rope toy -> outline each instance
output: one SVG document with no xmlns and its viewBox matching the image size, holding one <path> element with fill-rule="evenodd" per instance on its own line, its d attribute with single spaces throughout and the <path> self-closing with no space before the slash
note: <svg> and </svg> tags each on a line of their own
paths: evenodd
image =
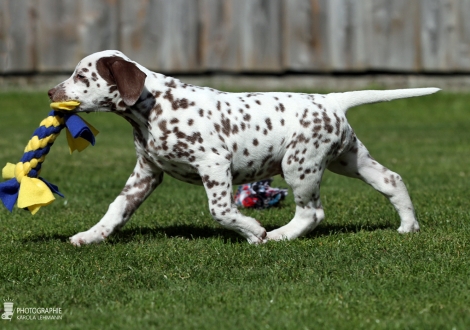
<svg viewBox="0 0 470 330">
<path fill-rule="evenodd" d="M 268 179 L 259 181 L 248 184 L 244 184 L 239 186 L 235 194 L 235 204 L 242 207 L 247 208 L 265 209 L 270 207 L 279 205 L 280 201 L 284 200 L 288 193 L 287 189 L 278 188 L 274 188 L 270 186 L 273 180 L 272 177 Z"/>
<path fill-rule="evenodd" d="M 95 137 L 99 132 L 91 125 L 76 114 L 68 112 L 76 108 L 80 103 L 76 101 L 68 101 L 64 102 L 55 102 L 50 105 L 53 110 L 49 113 L 48 117 L 41 121 L 40 125 L 34 132 L 24 151 L 22 158 L 17 164 L 8 163 L 2 170 L 3 179 L 8 181 L 0 183 L 0 198 L 7 209 L 11 212 L 16 202 L 19 208 L 27 209 L 34 215 L 43 206 L 49 205 L 55 200 L 54 193 L 62 197 L 64 197 L 56 186 L 39 177 L 44 160 L 55 140 L 62 130 L 66 127 L 66 133 L 70 154 L 75 150 L 82 151 L 89 145 L 95 145 Z"/>
</svg>

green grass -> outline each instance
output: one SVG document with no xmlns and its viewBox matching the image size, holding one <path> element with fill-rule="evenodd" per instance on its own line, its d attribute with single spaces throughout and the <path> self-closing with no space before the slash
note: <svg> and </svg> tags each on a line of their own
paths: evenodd
<svg viewBox="0 0 470 330">
<path fill-rule="evenodd" d="M 469 329 L 470 322 L 470 95 L 440 93 L 433 96 L 360 107 L 350 110 L 347 117 L 357 134 L 378 161 L 402 175 L 413 199 L 421 226 L 420 234 L 398 235 L 399 218 L 387 200 L 362 182 L 327 173 L 322 184 L 322 197 L 327 219 L 308 237 L 289 242 L 273 242 L 260 246 L 250 246 L 235 234 L 220 227 L 211 219 L 203 189 L 165 177 L 163 184 L 141 207 L 122 231 L 103 244 L 75 248 L 68 243 L 68 237 L 95 224 L 122 188 L 135 163 L 131 127 L 119 117 L 109 114 L 91 114 L 83 117 L 101 130 L 96 146 L 69 156 L 64 135 L 59 138 L 44 164 L 42 176 L 60 187 L 66 198 L 60 198 L 34 216 L 17 208 L 11 215 L 5 208 L 0 208 L 0 299 L 13 299 L 16 307 L 61 307 L 64 319 L 56 321 L 0 321 L 3 329 L 288 329 Z M 46 93 L 2 93 L 0 97 L 0 164 L 18 161 L 32 132 L 49 110 Z M 284 225 L 292 216 L 295 209 L 291 193 L 281 208 L 263 211 L 243 210 L 247 214 L 256 217 L 269 229 Z M 286 187 L 282 179 L 276 178 L 274 186 Z"/>
</svg>

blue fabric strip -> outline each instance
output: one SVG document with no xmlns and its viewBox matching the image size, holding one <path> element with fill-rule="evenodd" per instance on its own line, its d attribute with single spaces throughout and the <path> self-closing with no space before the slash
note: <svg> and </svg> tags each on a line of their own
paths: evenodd
<svg viewBox="0 0 470 330">
<path fill-rule="evenodd" d="M 0 184 L 0 198 L 3 203 L 7 209 L 11 212 L 18 198 L 19 189 L 20 185 L 16 179 L 17 178 L 13 178 L 9 180 L 1 183 Z"/>
<path fill-rule="evenodd" d="M 65 124 L 68 129 L 73 137 L 74 138 L 80 137 L 85 139 L 93 145 L 95 145 L 95 138 L 91 130 L 81 118 L 81 117 L 75 114 L 65 114 Z"/>
<path fill-rule="evenodd" d="M 20 161 L 24 163 L 24 162 L 28 162 L 32 159 L 34 158 L 38 159 L 44 155 L 46 155 L 49 153 L 51 145 L 53 144 L 48 144 L 47 146 L 41 149 L 33 150 L 24 153 Z"/>
<path fill-rule="evenodd" d="M 63 198 L 64 198 L 64 195 L 60 192 L 58 187 L 55 185 L 51 183 L 50 183 L 43 178 L 41 177 L 38 178 L 43 181 L 49 188 L 52 192 L 58 195 Z"/>
</svg>

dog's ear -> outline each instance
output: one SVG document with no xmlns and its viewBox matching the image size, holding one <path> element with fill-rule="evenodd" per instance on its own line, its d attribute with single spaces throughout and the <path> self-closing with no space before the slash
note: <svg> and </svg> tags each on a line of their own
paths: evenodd
<svg viewBox="0 0 470 330">
<path fill-rule="evenodd" d="M 125 104 L 129 106 L 134 105 L 143 91 L 145 80 L 147 75 L 143 72 L 133 63 L 127 61 L 120 57 L 114 56 L 110 57 L 100 58 L 97 62 L 97 70 L 104 80 L 111 84 L 115 84 Z"/>
</svg>

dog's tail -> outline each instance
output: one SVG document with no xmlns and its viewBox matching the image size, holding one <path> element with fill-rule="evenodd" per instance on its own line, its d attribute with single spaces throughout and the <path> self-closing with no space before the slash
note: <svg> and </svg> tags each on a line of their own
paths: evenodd
<svg viewBox="0 0 470 330">
<path fill-rule="evenodd" d="M 439 88 L 413 88 L 409 89 L 385 90 L 372 90 L 356 91 L 340 93 L 332 93 L 327 95 L 327 97 L 335 101 L 345 113 L 349 108 L 365 104 L 389 101 L 397 99 L 413 97 L 427 95 L 435 93 L 439 91 Z"/>
</svg>

